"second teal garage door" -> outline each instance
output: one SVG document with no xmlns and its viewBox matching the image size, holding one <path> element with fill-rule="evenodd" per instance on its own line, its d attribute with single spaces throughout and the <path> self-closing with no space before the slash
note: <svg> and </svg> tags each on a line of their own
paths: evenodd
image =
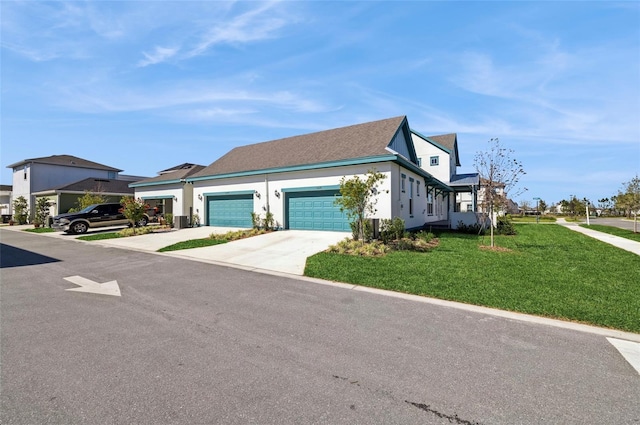
<svg viewBox="0 0 640 425">
<path fill-rule="evenodd" d="M 237 195 L 214 196 L 208 197 L 208 226 L 229 227 L 252 228 L 251 214 L 253 211 L 253 194 Z"/>
<path fill-rule="evenodd" d="M 335 197 L 339 192 L 331 190 L 332 191 L 296 192 L 287 193 L 286 198 L 286 206 L 289 229 L 308 230 L 339 231 L 351 231 L 349 222 L 345 213 L 341 213 L 339 207 L 334 205 Z"/>
</svg>

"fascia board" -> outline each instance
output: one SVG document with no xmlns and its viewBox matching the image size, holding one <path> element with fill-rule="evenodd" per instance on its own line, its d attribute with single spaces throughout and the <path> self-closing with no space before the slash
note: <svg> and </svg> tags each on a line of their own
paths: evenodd
<svg viewBox="0 0 640 425">
<path fill-rule="evenodd" d="M 139 182 L 135 183 L 130 183 L 127 187 L 133 188 L 140 187 L 144 187 L 155 186 L 173 184 L 179 183 L 183 183 L 186 181 L 183 179 L 176 179 L 174 180 L 169 180 L 153 182 L 143 183 Z"/>
</svg>

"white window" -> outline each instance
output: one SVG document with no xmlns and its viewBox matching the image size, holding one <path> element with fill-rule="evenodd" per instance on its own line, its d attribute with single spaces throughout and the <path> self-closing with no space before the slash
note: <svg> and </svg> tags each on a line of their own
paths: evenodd
<svg viewBox="0 0 640 425">
<path fill-rule="evenodd" d="M 409 212 L 410 216 L 413 216 L 413 193 L 414 179 L 412 178 L 409 179 L 410 184 L 409 197 Z"/>
<path fill-rule="evenodd" d="M 433 194 L 430 192 L 428 192 L 427 195 L 427 214 L 430 216 L 432 216 L 434 212 L 433 205 Z"/>
<path fill-rule="evenodd" d="M 401 191 L 404 193 L 406 189 L 405 190 L 406 180 L 406 176 L 405 174 L 401 174 Z"/>
<path fill-rule="evenodd" d="M 420 181 L 418 181 L 416 182 L 417 186 L 416 191 L 416 196 L 420 197 Z"/>
<path fill-rule="evenodd" d="M 473 212 L 472 204 L 467 204 L 467 212 Z"/>
<path fill-rule="evenodd" d="M 439 156 L 431 156 L 430 159 L 430 164 L 431 166 L 435 166 L 439 165 Z"/>
</svg>

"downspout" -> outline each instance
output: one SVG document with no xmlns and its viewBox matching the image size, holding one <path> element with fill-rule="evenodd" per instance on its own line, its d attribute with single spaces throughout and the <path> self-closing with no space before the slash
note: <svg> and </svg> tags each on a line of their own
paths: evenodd
<svg viewBox="0 0 640 425">
<path fill-rule="evenodd" d="M 266 194 L 266 213 L 268 214 L 270 213 L 269 194 L 269 187 L 268 174 L 265 174 L 265 178 Z"/>
</svg>

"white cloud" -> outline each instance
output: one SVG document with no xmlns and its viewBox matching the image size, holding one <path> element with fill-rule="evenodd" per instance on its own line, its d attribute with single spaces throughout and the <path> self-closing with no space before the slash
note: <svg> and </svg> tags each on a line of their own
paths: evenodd
<svg viewBox="0 0 640 425">
<path fill-rule="evenodd" d="M 143 52 L 145 58 L 138 63 L 138 67 L 143 67 L 163 62 L 173 57 L 180 50 L 176 47 L 166 47 L 156 46 L 153 52 L 149 53 Z"/>
</svg>

